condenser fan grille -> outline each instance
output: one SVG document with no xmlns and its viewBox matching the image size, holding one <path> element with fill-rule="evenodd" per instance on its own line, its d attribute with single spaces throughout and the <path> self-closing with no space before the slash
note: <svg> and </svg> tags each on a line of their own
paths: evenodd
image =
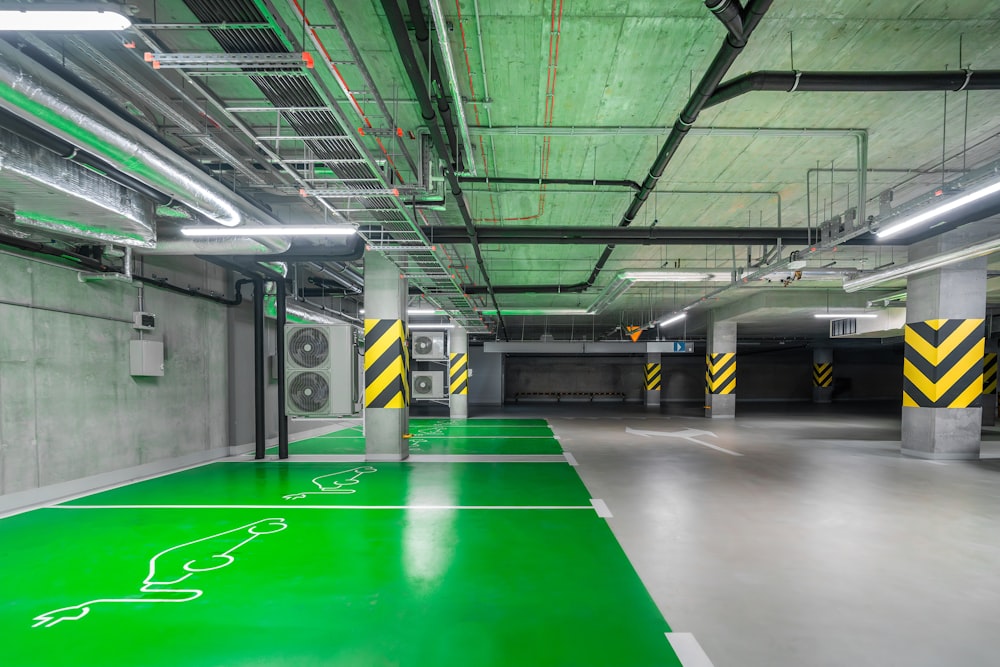
<svg viewBox="0 0 1000 667">
<path fill-rule="evenodd" d="M 295 407 L 304 412 L 319 412 L 325 409 L 329 398 L 330 388 L 326 378 L 316 372 L 303 372 L 295 375 L 288 384 L 287 391 L 288 399 Z"/>
<path fill-rule="evenodd" d="M 431 378 L 426 376 L 421 376 L 414 379 L 414 386 L 415 392 L 421 394 L 428 394 L 433 392 L 433 383 Z"/>
<path fill-rule="evenodd" d="M 324 331 L 314 328 L 295 329 L 290 337 L 287 346 L 288 352 L 294 363 L 303 368 L 315 368 L 325 363 L 329 354 L 329 344 Z"/>
<path fill-rule="evenodd" d="M 433 351 L 434 345 L 434 339 L 427 336 L 419 336 L 414 339 L 414 350 L 419 354 L 429 354 Z"/>
</svg>

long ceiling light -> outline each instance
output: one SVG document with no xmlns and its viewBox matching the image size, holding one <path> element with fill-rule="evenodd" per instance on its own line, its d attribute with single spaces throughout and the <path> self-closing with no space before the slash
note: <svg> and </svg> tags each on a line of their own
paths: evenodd
<svg viewBox="0 0 1000 667">
<path fill-rule="evenodd" d="M 1000 236 L 980 243 L 932 256 L 891 269 L 867 275 L 851 280 L 846 281 L 843 285 L 844 290 L 849 293 L 884 283 L 889 281 L 932 270 L 963 261 L 991 254 L 1000 250 Z"/>
<path fill-rule="evenodd" d="M 815 313 L 814 317 L 818 319 L 848 319 L 871 318 L 877 318 L 877 313 L 854 312 L 852 313 L 848 313 Z"/>
<path fill-rule="evenodd" d="M 730 282 L 732 278 L 731 272 L 703 271 L 682 271 L 678 270 L 672 271 L 647 271 L 637 270 L 635 271 L 624 271 L 619 274 L 622 279 L 638 282 Z"/>
<path fill-rule="evenodd" d="M 418 329 L 421 330 L 430 330 L 449 329 L 454 328 L 455 325 L 451 323 L 433 323 L 414 324 L 408 324 L 408 328 L 412 330 Z"/>
<path fill-rule="evenodd" d="M 0 29 L 15 31 L 63 31 L 68 32 L 91 31 L 123 31 L 131 26 L 131 20 L 118 11 L 114 5 L 94 3 L 60 3 L 23 5 L 19 4 L 1 3 L 0 8 Z"/>
<path fill-rule="evenodd" d="M 277 225 L 275 226 L 247 226 L 223 228 L 219 227 L 186 227 L 181 229 L 182 235 L 190 237 L 250 237 L 321 236 L 346 236 L 355 234 L 357 230 L 352 226 L 293 226 Z"/>
<path fill-rule="evenodd" d="M 686 318 L 687 314 L 682 312 L 660 322 L 659 326 L 663 327 L 680 321 Z"/>
<path fill-rule="evenodd" d="M 994 194 L 1000 192 L 1000 180 L 988 186 L 948 201 L 916 215 L 890 225 L 876 232 L 878 238 L 888 238 L 908 229 L 927 222 L 938 221 L 947 213 Z"/>
</svg>

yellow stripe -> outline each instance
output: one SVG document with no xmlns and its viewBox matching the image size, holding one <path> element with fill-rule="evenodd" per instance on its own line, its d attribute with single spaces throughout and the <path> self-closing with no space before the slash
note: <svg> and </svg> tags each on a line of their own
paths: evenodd
<svg viewBox="0 0 1000 667">
<path fill-rule="evenodd" d="M 725 374 L 717 378 L 715 382 L 715 387 L 723 386 L 731 377 L 735 375 L 736 367 L 734 363 L 727 371 Z"/>
<path fill-rule="evenodd" d="M 733 393 L 736 385 L 736 380 L 733 376 L 731 383 L 716 393 L 726 395 Z"/>
<path fill-rule="evenodd" d="M 932 382 L 909 361 L 904 359 L 904 377 L 912 383 L 929 399 L 933 401 L 937 399 L 937 386 Z"/>
<path fill-rule="evenodd" d="M 459 377 L 454 379 L 451 383 L 450 391 L 454 394 L 457 388 L 461 386 L 463 382 L 467 382 L 468 378 L 467 372 L 463 372 Z M 466 391 L 461 392 L 466 394 Z"/>
<path fill-rule="evenodd" d="M 938 360 L 943 360 L 972 334 L 975 333 L 976 329 L 983 323 L 983 319 L 971 319 L 965 321 L 938 346 Z M 979 359 L 982 359 L 982 355 L 983 347 L 979 347 Z"/>
<path fill-rule="evenodd" d="M 933 320 L 927 320 L 924 322 L 934 330 L 939 330 L 943 324 L 947 322 L 947 319 L 935 319 Z"/>
<path fill-rule="evenodd" d="M 950 408 L 969 408 L 975 400 L 981 395 L 981 382 L 972 382 L 966 390 L 952 401 L 948 406 Z"/>
<path fill-rule="evenodd" d="M 401 372 L 401 364 L 397 363 L 393 363 L 388 366 L 379 376 L 366 386 L 366 402 L 372 400 L 381 394 L 392 382 L 401 378 L 405 379 Z M 389 404 L 383 407 L 405 407 L 402 392 L 397 392 L 398 399 L 392 399 Z"/>
<path fill-rule="evenodd" d="M 903 394 L 903 398 L 902 405 L 908 407 L 920 407 L 904 390 Z"/>
<path fill-rule="evenodd" d="M 930 343 L 907 325 L 905 328 L 904 339 L 905 344 L 915 350 L 918 355 L 936 365 L 938 360 L 936 348 Z"/>
<path fill-rule="evenodd" d="M 973 348 L 956 363 L 952 367 L 937 383 L 939 390 L 939 396 L 943 396 L 946 391 L 950 389 L 969 370 L 980 363 L 982 357 L 984 345 L 984 341 L 980 340 Z M 982 375 L 980 372 L 979 383 L 973 382 L 972 385 L 977 387 L 977 394 L 982 392 Z"/>
<path fill-rule="evenodd" d="M 366 369 L 383 355 L 391 347 L 394 342 L 401 339 L 402 329 L 401 322 L 397 322 L 397 325 L 389 329 L 383 336 L 376 340 L 371 340 L 366 337 L 365 365 Z M 366 335 L 372 330 L 368 323 L 377 324 L 381 320 L 365 320 Z"/>
</svg>

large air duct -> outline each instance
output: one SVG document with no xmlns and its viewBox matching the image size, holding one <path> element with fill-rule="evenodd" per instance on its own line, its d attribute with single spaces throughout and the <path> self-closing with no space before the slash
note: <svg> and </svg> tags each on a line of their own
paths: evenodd
<svg viewBox="0 0 1000 667">
<path fill-rule="evenodd" d="M 148 136 L 137 133 L 134 127 L 51 72 L 25 56 L 5 41 L 0 40 L 0 106 L 19 118 L 41 128 L 80 149 L 94 154 L 119 170 L 152 188 L 178 200 L 211 220 L 227 226 L 281 223 L 247 202 L 243 202 L 222 184 L 195 168 L 165 145 Z M 285 240 L 270 238 L 262 242 L 278 253 L 290 247 Z"/>
</svg>

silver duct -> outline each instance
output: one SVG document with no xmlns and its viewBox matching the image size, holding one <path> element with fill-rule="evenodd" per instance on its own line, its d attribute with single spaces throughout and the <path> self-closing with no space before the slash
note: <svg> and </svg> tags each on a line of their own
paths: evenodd
<svg viewBox="0 0 1000 667">
<path fill-rule="evenodd" d="M 154 248 L 136 248 L 137 253 L 145 255 L 273 255 L 273 250 L 262 242 L 256 239 L 247 237 L 225 237 L 221 238 L 193 238 L 158 240 Z"/>
<path fill-rule="evenodd" d="M 125 173 L 178 200 L 212 220 L 226 226 L 273 224 L 281 224 L 262 211 L 240 200 L 222 184 L 189 164 L 165 145 L 142 133 L 83 93 L 22 54 L 9 44 L 0 39 L 0 107 L 72 144 L 97 155 Z M 290 247 L 286 240 L 269 238 L 259 241 L 275 252 L 284 252 Z"/>
</svg>

